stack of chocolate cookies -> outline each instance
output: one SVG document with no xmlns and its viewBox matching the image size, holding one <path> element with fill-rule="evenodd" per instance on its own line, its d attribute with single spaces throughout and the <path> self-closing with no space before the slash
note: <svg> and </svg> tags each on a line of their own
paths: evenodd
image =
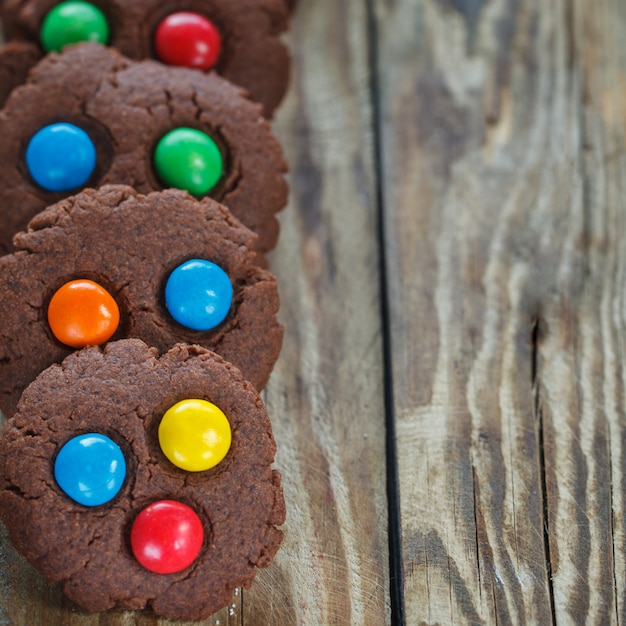
<svg viewBox="0 0 626 626">
<path fill-rule="evenodd" d="M 278 240 L 277 213 L 287 204 L 286 164 L 269 121 L 287 91 L 290 58 L 282 40 L 294 3 L 287 0 L 92 0 L 0 0 L 0 15 L 8 41 L 0 51 L 0 277 L 0 408 L 7 420 L 0 436 L 0 515 L 16 548 L 50 581 L 61 584 L 66 595 L 88 611 L 150 608 L 158 615 L 174 619 L 202 619 L 228 604 L 236 588 L 250 586 L 258 568 L 269 565 L 281 542 L 285 508 L 279 473 L 272 468 L 276 449 L 271 424 L 260 396 L 282 347 L 283 329 L 277 320 L 278 290 L 266 257 Z"/>
</svg>

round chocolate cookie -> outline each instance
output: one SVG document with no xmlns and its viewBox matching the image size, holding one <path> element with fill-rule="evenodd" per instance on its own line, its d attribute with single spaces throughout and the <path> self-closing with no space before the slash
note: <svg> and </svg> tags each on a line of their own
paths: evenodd
<svg viewBox="0 0 626 626">
<path fill-rule="evenodd" d="M 208 195 L 227 206 L 240 221 L 259 235 L 255 250 L 264 253 L 274 247 L 278 236 L 278 223 L 275 214 L 286 205 L 288 190 L 284 175 L 287 168 L 279 142 L 271 132 L 268 122 L 261 117 L 259 105 L 245 98 L 241 90 L 215 74 L 204 75 L 192 70 L 168 67 L 153 61 L 132 62 L 115 51 L 95 43 L 69 47 L 62 55 L 50 54 L 32 70 L 28 83 L 14 90 L 0 113 L 0 161 L 4 166 L 0 175 L 0 254 L 11 250 L 11 237 L 44 207 L 83 188 L 111 184 L 128 184 L 143 193 L 170 187 L 186 189 L 199 198 Z"/>
<path fill-rule="evenodd" d="M 27 231 L 16 235 L 17 252 L 0 258 L 0 409 L 8 416 L 12 414 L 23 389 L 45 368 L 60 361 L 76 348 L 128 337 L 140 338 L 163 353 L 177 342 L 200 344 L 235 364 L 258 390 L 267 382 L 282 345 L 283 328 L 276 319 L 279 301 L 275 276 L 253 264 L 254 254 L 250 249 L 255 237 L 223 207 L 207 197 L 200 202 L 181 190 L 167 190 L 143 196 L 126 186 L 106 186 L 97 191 L 90 189 L 57 203 L 36 216 Z"/>
<path fill-rule="evenodd" d="M 52 51 L 59 51 L 63 45 L 87 40 L 101 42 L 117 49 L 130 58 L 138 60 L 150 58 L 174 65 L 192 67 L 201 72 L 213 70 L 232 82 L 245 88 L 252 99 L 263 104 L 265 115 L 269 117 L 284 97 L 289 79 L 290 62 L 288 50 L 279 37 L 288 27 L 289 10 L 284 0 L 135 0 L 129 3 L 122 0 L 95 0 L 91 2 L 61 2 L 57 0 L 4 0 L 0 5 L 0 13 L 8 40 L 21 40 L 37 44 L 40 55 Z"/>
<path fill-rule="evenodd" d="M 285 510 L 280 474 L 271 468 L 276 451 L 268 415 L 257 392 L 233 366 L 215 354 L 196 346 L 178 345 L 162 356 L 139 340 L 124 340 L 107 345 L 105 349 L 89 348 L 70 355 L 62 364 L 49 367 L 25 390 L 16 415 L 6 423 L 0 439 L 0 515 L 16 548 L 50 581 L 62 584 L 66 596 L 90 611 L 102 611 L 116 606 L 134 610 L 150 606 L 159 615 L 178 620 L 201 620 L 228 603 L 236 587 L 249 587 L 259 567 L 267 567 L 281 544 Z M 205 435 L 202 445 L 194 443 L 193 432 Z M 191 467 L 188 463 L 199 460 L 201 467 Z"/>
</svg>

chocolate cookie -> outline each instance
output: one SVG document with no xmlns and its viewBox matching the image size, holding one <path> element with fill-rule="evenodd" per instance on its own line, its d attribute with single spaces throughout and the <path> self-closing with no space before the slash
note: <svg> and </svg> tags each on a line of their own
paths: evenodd
<svg viewBox="0 0 626 626">
<path fill-rule="evenodd" d="M 21 42 L 12 42 L 0 47 L 0 107 L 2 107 L 13 89 L 26 82 L 28 73 L 32 67 L 36 64 L 40 56 L 36 47 L 32 44 Z"/>
<path fill-rule="evenodd" d="M 279 234 L 275 215 L 287 202 L 286 166 L 280 144 L 261 115 L 259 106 L 244 97 L 241 90 L 215 74 L 205 75 L 193 70 L 168 67 L 152 61 L 133 62 L 98 44 L 79 44 L 60 55 L 50 54 L 32 70 L 28 84 L 14 90 L 0 114 L 0 162 L 4 164 L 0 176 L 0 253 L 10 251 L 12 235 L 25 227 L 29 219 L 48 205 L 83 188 L 109 183 L 130 185 L 143 193 L 170 187 L 185 188 L 198 197 L 209 195 L 228 207 L 236 217 L 260 236 L 255 247 L 261 254 L 273 248 Z"/>
<path fill-rule="evenodd" d="M 162 0 L 96 0 L 92 3 L 70 1 L 61 3 L 56 0 L 4 0 L 0 6 L 0 15 L 4 24 L 8 40 L 28 41 L 37 45 L 40 55 L 50 51 L 59 51 L 62 45 L 83 40 L 98 41 L 116 48 L 129 58 L 140 60 L 151 58 L 170 64 L 189 66 L 203 72 L 213 69 L 230 81 L 245 88 L 253 100 L 263 104 L 265 115 L 270 116 L 281 101 L 288 85 L 290 64 L 288 51 L 279 36 L 287 29 L 289 13 L 284 0 Z"/>
<path fill-rule="evenodd" d="M 158 615 L 181 620 L 202 619 L 226 605 L 236 587 L 249 587 L 259 567 L 267 567 L 277 550 L 283 534 L 276 526 L 285 523 L 285 508 L 279 473 L 271 468 L 276 450 L 270 423 L 259 395 L 232 365 L 199 346 L 178 345 L 162 356 L 138 340 L 121 340 L 105 347 L 81 350 L 43 372 L 25 391 L 15 416 L 7 422 L 0 438 L 0 515 L 16 548 L 50 581 L 62 584 L 65 595 L 91 612 L 117 607 L 136 610 L 151 606 Z"/>
<path fill-rule="evenodd" d="M 24 388 L 45 368 L 60 361 L 76 348 L 134 336 L 163 352 L 178 342 L 203 345 L 235 364 L 258 390 L 267 382 L 282 345 L 283 328 L 276 319 L 279 301 L 275 276 L 253 264 L 254 253 L 250 249 L 255 237 L 222 206 L 207 198 L 199 201 L 180 190 L 168 190 L 143 196 L 126 186 L 106 186 L 97 191 L 90 189 L 53 205 L 33 218 L 28 231 L 16 235 L 17 252 L 0 258 L 0 409 L 10 417 Z"/>
</svg>

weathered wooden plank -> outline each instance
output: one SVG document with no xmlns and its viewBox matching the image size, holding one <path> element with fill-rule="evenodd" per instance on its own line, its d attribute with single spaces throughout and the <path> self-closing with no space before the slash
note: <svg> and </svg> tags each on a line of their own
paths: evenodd
<svg viewBox="0 0 626 626">
<path fill-rule="evenodd" d="M 614 1 L 591 2 L 579 0 L 571 4 L 570 60 L 579 82 L 581 153 L 579 167 L 582 187 L 581 208 L 582 235 L 571 255 L 579 258 L 578 286 L 553 300 L 550 304 L 555 318 L 560 308 L 560 318 L 538 342 L 538 396 L 544 424 L 546 473 L 555 608 L 556 618 L 590 624 L 618 623 L 624 620 L 624 486 L 626 465 L 622 443 L 626 434 L 624 403 L 624 242 L 626 205 L 624 201 L 626 116 L 624 77 L 626 73 L 626 12 L 622 3 Z"/>
<path fill-rule="evenodd" d="M 383 400 L 376 206 L 368 64 L 367 19 L 365 4 L 359 0 L 340 2 L 299 2 L 290 37 L 294 58 L 293 82 L 289 97 L 279 111 L 274 127 L 283 141 L 291 167 L 291 204 L 281 217 L 282 230 L 278 248 L 270 257 L 270 266 L 277 275 L 281 296 L 281 317 L 287 328 L 282 353 L 265 394 L 278 445 L 277 465 L 283 471 L 285 494 L 288 507 L 285 541 L 270 570 L 260 573 L 252 590 L 244 592 L 244 624 L 315 624 L 384 624 L 390 621 L 385 480 L 385 424 Z"/>
<path fill-rule="evenodd" d="M 617 3 L 430 0 L 399 3 L 379 0 L 377 7 L 385 223 L 398 438 L 407 614 L 411 623 L 549 623 L 554 619 L 608 623 L 623 609 L 623 501 L 620 488 L 623 466 L 621 331 L 623 327 L 620 185 L 625 170 L 621 157 L 608 166 L 605 155 L 623 144 L 624 10 Z M 594 135 L 593 168 L 586 162 L 591 131 Z M 597 209 L 611 191 L 611 208 Z M 613 566 L 613 532 L 619 540 Z M 589 88 L 597 79 L 604 89 Z"/>
</svg>

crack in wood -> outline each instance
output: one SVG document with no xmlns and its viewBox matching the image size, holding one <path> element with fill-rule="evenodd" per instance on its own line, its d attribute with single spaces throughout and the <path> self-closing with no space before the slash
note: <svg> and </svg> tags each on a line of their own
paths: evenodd
<svg viewBox="0 0 626 626">
<path fill-rule="evenodd" d="M 550 544 L 549 502 L 547 488 L 546 461 L 544 435 L 543 413 L 541 408 L 540 385 L 538 364 L 539 318 L 534 318 L 531 324 L 531 373 L 532 387 L 534 391 L 534 408 L 537 427 L 538 455 L 543 521 L 543 537 L 544 558 L 546 566 L 546 575 L 548 588 L 551 617 L 551 622 L 553 626 L 557 625 L 554 592 L 554 588 L 552 576 L 552 564 Z"/>
<path fill-rule="evenodd" d="M 530 360 L 531 368 L 531 384 L 533 389 L 535 389 L 537 378 L 538 337 L 539 323 L 539 319 L 534 317 L 531 321 L 531 356 Z M 535 390 L 534 405 L 536 415 L 538 408 L 538 394 Z"/>
<path fill-rule="evenodd" d="M 478 509 L 479 505 L 478 500 L 476 474 L 475 467 L 472 463 L 472 489 L 473 503 L 474 525 L 476 548 L 476 564 L 478 579 L 478 585 L 479 597 L 482 598 L 482 579 L 481 574 L 479 542 L 478 527 Z"/>
<path fill-rule="evenodd" d="M 614 601 L 616 625 L 619 626 L 620 622 L 619 605 L 619 592 L 617 580 L 615 544 L 615 506 L 613 494 L 613 489 L 614 485 L 613 478 L 613 461 L 611 439 L 610 429 L 608 433 L 609 474 L 610 486 L 609 494 L 610 502 L 609 516 L 611 537 L 612 559 L 612 574 L 614 590 Z"/>
</svg>

